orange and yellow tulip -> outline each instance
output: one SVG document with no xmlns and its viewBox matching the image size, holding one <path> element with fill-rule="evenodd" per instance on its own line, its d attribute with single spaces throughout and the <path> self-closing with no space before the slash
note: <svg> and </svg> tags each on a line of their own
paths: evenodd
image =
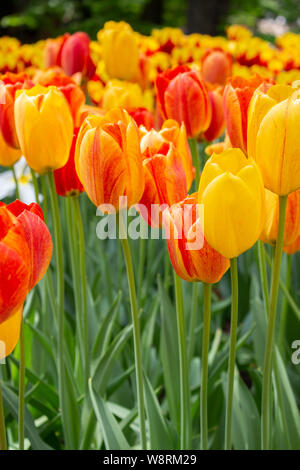
<svg viewBox="0 0 300 470">
<path fill-rule="evenodd" d="M 121 197 L 126 196 L 128 208 L 139 202 L 144 190 L 145 180 L 140 149 L 140 140 L 138 128 L 133 118 L 124 110 L 119 108 L 108 111 L 103 117 L 95 115 L 87 116 L 80 129 L 75 150 L 75 164 L 78 176 L 92 202 L 97 206 L 110 204 L 117 210 L 124 207 L 119 206 Z"/>
<path fill-rule="evenodd" d="M 167 244 L 171 262 L 174 269 L 178 276 L 187 281 L 201 281 L 207 283 L 215 283 L 220 280 L 229 267 L 229 260 L 220 254 L 210 246 L 204 236 L 201 217 L 198 212 L 197 193 L 187 197 L 182 201 L 163 211 L 163 221 L 167 234 Z M 195 249 L 195 243 L 197 235 L 201 247 Z"/>
<path fill-rule="evenodd" d="M 222 50 L 208 50 L 202 58 L 202 64 L 201 71 L 203 79 L 207 82 L 220 85 L 225 87 L 227 80 L 232 74 L 232 57 L 229 53 Z"/>
<path fill-rule="evenodd" d="M 68 159 L 73 136 L 73 120 L 69 106 L 63 94 L 55 87 L 44 88 L 39 84 L 28 90 L 22 90 L 17 93 L 15 104 L 15 116 L 16 130 L 22 152 L 26 159 L 29 166 L 38 173 L 42 173 L 59 168 L 65 165 Z"/>
</svg>

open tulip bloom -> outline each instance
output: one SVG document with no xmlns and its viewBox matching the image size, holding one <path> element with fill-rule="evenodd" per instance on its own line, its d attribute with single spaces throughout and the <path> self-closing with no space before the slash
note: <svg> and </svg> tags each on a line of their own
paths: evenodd
<svg viewBox="0 0 300 470">
<path fill-rule="evenodd" d="M 300 313 L 298 292 L 300 239 L 300 35 L 291 32 L 275 38 L 272 44 L 239 25 L 228 26 L 225 37 L 183 33 L 179 28 L 154 29 L 148 37 L 135 31 L 127 22 L 107 21 L 92 39 L 82 30 L 26 45 L 5 35 L 0 41 L 0 450 L 17 449 L 107 450 L 102 462 L 115 464 L 113 451 L 144 450 L 161 465 L 165 450 L 239 450 L 300 449 L 299 411 Z"/>
</svg>

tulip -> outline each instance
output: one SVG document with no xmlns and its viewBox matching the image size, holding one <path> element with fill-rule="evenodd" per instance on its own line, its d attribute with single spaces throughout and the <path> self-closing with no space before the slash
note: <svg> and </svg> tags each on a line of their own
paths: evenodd
<svg viewBox="0 0 300 470">
<path fill-rule="evenodd" d="M 67 102 L 62 93 L 54 87 L 46 88 L 38 85 L 29 90 L 23 90 L 17 93 L 15 104 L 15 117 L 16 129 L 21 149 L 26 159 L 29 166 L 36 172 L 41 173 L 60 168 L 66 164 L 71 146 L 73 133 L 73 119 Z"/>
<path fill-rule="evenodd" d="M 84 189 L 79 179 L 75 168 L 75 164 L 74 157 L 76 144 L 79 128 L 76 128 L 74 131 L 72 144 L 68 161 L 63 167 L 54 171 L 54 175 L 57 194 L 61 196 L 70 196 L 77 195 L 84 191 Z"/>
<path fill-rule="evenodd" d="M 205 236 L 209 244 L 226 258 L 234 258 L 250 248 L 257 241 L 262 231 L 264 219 L 264 191 L 262 178 L 259 169 L 253 160 L 247 158 L 240 149 L 229 149 L 220 154 L 213 154 L 207 162 L 202 173 L 198 192 L 199 202 L 204 204 L 205 218 Z"/>
<path fill-rule="evenodd" d="M 76 33 L 68 37 L 64 43 L 62 48 L 61 55 L 61 65 L 65 73 L 70 76 L 74 74 L 79 72 L 88 77 L 92 77 L 95 71 L 95 66 L 92 61 L 90 55 L 90 38 L 86 33 L 82 32 L 76 32 Z"/>
<path fill-rule="evenodd" d="M 183 121 L 186 127 L 187 134 L 189 138 L 198 136 L 201 131 L 205 131 L 209 126 L 211 119 L 211 106 L 207 89 L 205 84 L 201 79 L 198 73 L 187 66 L 180 66 L 171 70 L 167 70 L 157 76 L 156 82 L 157 98 L 158 104 L 165 119 L 175 119 L 180 125 Z"/>
<path fill-rule="evenodd" d="M 79 128 L 88 116 L 93 115 L 103 116 L 105 115 L 105 111 L 103 109 L 96 106 L 86 105 L 84 105 L 80 107 L 78 119 L 79 124 Z"/>
<path fill-rule="evenodd" d="M 202 224 L 203 222 L 200 217 L 197 201 L 197 193 L 187 197 L 182 201 L 165 210 L 163 214 L 163 219 L 164 225 L 169 234 L 167 238 L 167 244 L 171 262 L 174 269 L 178 276 L 187 281 L 201 281 L 205 283 L 215 283 L 220 280 L 229 267 L 229 260 L 221 255 L 210 246 L 204 236 Z M 195 242 L 195 237 L 199 237 L 199 242 L 202 246 L 197 249 L 192 249 Z"/>
<path fill-rule="evenodd" d="M 226 128 L 233 147 L 238 147 L 247 153 L 247 133 L 248 109 L 250 101 L 255 90 L 260 86 L 266 89 L 271 86 L 270 82 L 257 75 L 247 79 L 242 77 L 236 76 L 230 79 L 224 90 L 223 101 Z"/>
<path fill-rule="evenodd" d="M 50 234 L 43 220 L 43 214 L 41 208 L 35 203 L 27 205 L 19 201 L 7 205 L 0 203 L 0 249 L 1 253 L 0 262 L 0 339 L 5 345 L 5 356 L 9 355 L 15 347 L 19 337 L 20 327 L 22 316 L 22 307 L 28 293 L 40 280 L 48 269 L 52 254 L 52 243 Z"/>
<path fill-rule="evenodd" d="M 7 144 L 2 135 L 2 133 L 0 130 L 0 165 L 7 167 L 14 165 L 21 157 L 22 154 L 20 150 L 12 147 L 8 145 Z"/>
<path fill-rule="evenodd" d="M 10 146 L 17 149 L 20 147 L 19 144 L 15 126 L 14 107 L 15 97 L 17 90 L 31 88 L 33 84 L 27 75 L 23 73 L 18 74 L 10 73 L 0 76 L 0 128 L 5 142 Z"/>
<path fill-rule="evenodd" d="M 292 243 L 283 247 L 284 252 L 291 255 L 292 254 L 293 254 L 300 250 L 300 236 L 298 236 L 298 238 Z"/>
<path fill-rule="evenodd" d="M 202 58 L 202 66 L 201 71 L 203 79 L 207 82 L 214 84 L 225 86 L 227 80 L 232 74 L 232 56 L 228 53 L 222 50 L 208 50 Z"/>
<path fill-rule="evenodd" d="M 142 107 L 138 107 L 136 108 L 127 108 L 127 111 L 129 114 L 135 121 L 138 126 L 144 126 L 148 131 L 154 128 L 154 118 L 151 112 L 146 108 Z"/>
<path fill-rule="evenodd" d="M 300 234 L 300 189 L 288 195 L 287 201 L 285 223 L 284 239 L 283 243 L 287 246 L 294 243 Z M 278 233 L 279 207 L 279 196 L 266 189 L 265 192 L 266 216 L 263 230 L 261 236 L 261 240 L 266 243 L 275 244 L 277 239 Z"/>
<path fill-rule="evenodd" d="M 145 176 L 145 187 L 144 192 L 141 198 L 139 207 L 141 214 L 149 224 L 154 227 L 159 227 L 161 223 L 162 206 L 167 205 L 169 206 L 183 199 L 187 196 L 187 191 L 186 176 L 180 155 L 173 144 L 161 141 L 157 137 L 155 131 L 150 131 L 149 134 L 144 136 L 141 141 L 141 146 Z M 144 207 L 148 210 L 145 214 Z"/>
<path fill-rule="evenodd" d="M 107 72 L 109 77 L 124 80 L 132 80 L 139 72 L 139 51 L 136 36 L 129 24 L 122 21 L 118 23 L 110 21 L 105 23 L 104 28 L 98 32 L 97 36 L 102 46 L 103 58 Z"/>
<path fill-rule="evenodd" d="M 63 93 L 70 107 L 70 110 L 72 114 L 74 125 L 78 125 L 79 115 L 80 111 L 85 102 L 85 95 L 81 89 L 71 77 L 69 77 L 56 68 L 52 68 L 45 71 L 39 71 L 35 74 L 34 81 L 39 84 L 45 87 L 54 86 Z"/>
<path fill-rule="evenodd" d="M 249 154 L 257 163 L 261 171 L 266 188 L 279 195 L 284 196 L 300 188 L 300 164 L 298 156 L 300 150 L 298 134 L 299 134 L 300 110 L 300 100 L 298 96 L 299 91 L 292 87 L 281 85 L 274 85 L 265 92 L 263 90 L 259 90 L 254 94 L 249 107 L 248 140 Z"/>
<path fill-rule="evenodd" d="M 120 197 L 127 196 L 128 208 L 139 201 L 143 193 L 145 181 L 140 150 L 140 140 L 137 125 L 125 110 L 119 109 L 112 109 L 104 116 L 90 115 L 83 123 L 80 129 L 75 150 L 75 165 L 78 176 L 92 202 L 97 206 L 104 204 L 111 204 L 119 211 Z"/>
<path fill-rule="evenodd" d="M 61 54 L 63 46 L 66 41 L 70 36 L 69 32 L 65 34 L 56 38 L 52 39 L 47 39 L 46 42 L 45 47 L 43 52 L 44 64 L 46 68 L 56 66 L 61 66 Z"/>
<path fill-rule="evenodd" d="M 210 124 L 208 128 L 203 134 L 204 138 L 208 141 L 212 141 L 218 138 L 224 133 L 225 123 L 223 107 L 223 98 L 221 88 L 216 88 L 208 92 L 211 104 L 212 113 L 211 120 Z"/>
<path fill-rule="evenodd" d="M 124 82 L 116 80 L 109 81 L 104 90 L 102 98 L 102 107 L 107 110 L 117 107 L 128 108 L 132 108 L 143 106 L 143 102 L 144 100 L 142 91 L 138 84 L 128 82 Z"/>
</svg>

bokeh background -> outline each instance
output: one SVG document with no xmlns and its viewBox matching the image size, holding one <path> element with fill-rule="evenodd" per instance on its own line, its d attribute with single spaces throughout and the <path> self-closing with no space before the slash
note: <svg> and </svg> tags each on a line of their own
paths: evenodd
<svg viewBox="0 0 300 470">
<path fill-rule="evenodd" d="M 8 35 L 17 37 L 23 42 L 34 42 L 39 39 L 56 36 L 67 31 L 71 33 L 79 30 L 86 31 L 94 40 L 97 32 L 107 20 L 128 21 L 134 29 L 142 33 L 147 34 L 154 28 L 166 26 L 180 27 L 187 33 L 197 32 L 210 35 L 222 34 L 226 25 L 236 23 L 243 24 L 254 30 L 255 34 L 271 40 L 289 30 L 300 33 L 300 0 L 149 0 L 11 0 L 0 3 L 0 35 Z"/>
</svg>

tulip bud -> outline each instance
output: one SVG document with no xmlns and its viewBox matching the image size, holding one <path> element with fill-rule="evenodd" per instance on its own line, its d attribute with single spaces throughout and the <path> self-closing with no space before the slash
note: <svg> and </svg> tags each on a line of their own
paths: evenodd
<svg viewBox="0 0 300 470">
<path fill-rule="evenodd" d="M 204 233 L 209 244 L 226 258 L 233 258 L 252 247 L 261 234 L 264 220 L 264 190 L 262 178 L 259 169 L 253 160 L 247 158 L 240 149 L 230 149 L 218 154 L 213 154 L 207 162 L 202 173 L 199 186 L 198 198 L 199 202 L 204 204 Z"/>
<path fill-rule="evenodd" d="M 222 91 L 219 87 L 208 92 L 211 104 L 212 113 L 211 120 L 210 124 L 208 128 L 204 133 L 204 138 L 208 141 L 212 141 L 218 138 L 224 133 L 225 123 L 223 107 L 223 100 Z"/>
<path fill-rule="evenodd" d="M 61 65 L 65 73 L 70 76 L 76 73 L 80 72 L 87 77 L 91 77 L 95 72 L 95 66 L 92 61 L 90 55 L 90 38 L 86 33 L 82 32 L 77 32 L 67 38 L 63 45 L 61 53 Z"/>
<path fill-rule="evenodd" d="M 208 50 L 202 58 L 202 66 L 201 70 L 203 79 L 207 82 L 214 84 L 218 84 L 222 86 L 226 84 L 227 79 L 232 75 L 232 56 L 228 53 L 222 50 Z"/>
<path fill-rule="evenodd" d="M 221 255 L 210 246 L 204 237 L 202 223 L 197 202 L 197 193 L 187 197 L 182 201 L 165 210 L 163 214 L 163 221 L 167 234 L 167 244 L 171 262 L 174 269 L 178 276 L 187 281 L 201 281 L 207 283 L 215 283 L 220 280 L 229 267 L 229 260 Z M 199 247 L 196 248 L 196 240 Z"/>
<path fill-rule="evenodd" d="M 300 234 L 300 190 L 290 193 L 287 199 L 285 222 L 284 241 L 284 245 L 292 245 Z M 265 198 L 266 216 L 261 238 L 262 242 L 274 244 L 276 243 L 278 232 L 279 208 L 279 196 L 273 193 L 265 188 Z"/>
<path fill-rule="evenodd" d="M 271 86 L 271 82 L 257 75 L 247 79 L 242 77 L 236 76 L 230 79 L 224 90 L 223 101 L 226 128 L 233 147 L 237 147 L 247 153 L 247 133 L 248 109 L 250 101 L 255 90 L 260 86 L 264 87 L 266 89 Z"/>
<path fill-rule="evenodd" d="M 173 119 L 180 124 L 184 121 L 188 137 L 197 137 L 201 131 L 205 131 L 209 126 L 211 119 L 211 106 L 206 86 L 196 71 L 191 69 L 187 66 L 180 66 L 171 70 L 167 70 L 157 76 L 156 82 L 157 96 L 158 104 L 162 113 L 165 118 Z"/>
<path fill-rule="evenodd" d="M 98 32 L 97 36 L 103 48 L 103 58 L 108 75 L 112 78 L 115 78 L 123 80 L 131 80 L 139 73 L 139 51 L 136 36 L 130 25 L 122 21 L 118 23 L 113 21 L 105 22 L 104 28 Z"/>
<path fill-rule="evenodd" d="M 138 129 L 135 122 L 126 111 L 118 108 L 111 110 L 103 117 L 95 115 L 87 117 L 80 128 L 75 151 L 75 165 L 78 176 L 92 202 L 97 206 L 110 203 L 116 210 L 120 209 L 119 205 L 121 197 L 126 196 L 128 207 L 138 203 L 143 193 L 145 181 L 140 150 L 140 142 Z"/>
<path fill-rule="evenodd" d="M 300 188 L 300 161 L 298 156 L 300 151 L 299 138 L 300 107 L 299 90 L 290 86 L 278 85 L 274 85 L 265 92 L 262 90 L 257 90 L 253 96 L 249 108 L 248 138 L 249 154 L 257 163 L 261 171 L 266 188 L 275 193 L 284 196 Z"/>
<path fill-rule="evenodd" d="M 65 165 L 68 159 L 73 135 L 73 122 L 71 113 L 67 102 L 62 93 L 54 87 L 45 88 L 38 84 L 29 90 L 23 90 L 17 93 L 15 104 L 15 117 L 16 129 L 21 149 L 26 159 L 29 166 L 38 173 L 42 173 L 59 168 Z"/>
<path fill-rule="evenodd" d="M 17 90 L 31 88 L 33 84 L 27 75 L 23 73 L 18 74 L 10 73 L 0 76 L 0 128 L 4 141 L 10 146 L 16 149 L 20 148 L 15 126 L 14 107 L 15 97 Z"/>
<path fill-rule="evenodd" d="M 76 128 L 74 131 L 72 144 L 71 146 L 69 158 L 65 166 L 54 171 L 54 175 L 57 194 L 61 196 L 70 196 L 77 195 L 84 191 L 84 189 L 79 179 L 75 168 L 75 164 L 74 157 L 76 144 L 79 128 Z"/>
</svg>

